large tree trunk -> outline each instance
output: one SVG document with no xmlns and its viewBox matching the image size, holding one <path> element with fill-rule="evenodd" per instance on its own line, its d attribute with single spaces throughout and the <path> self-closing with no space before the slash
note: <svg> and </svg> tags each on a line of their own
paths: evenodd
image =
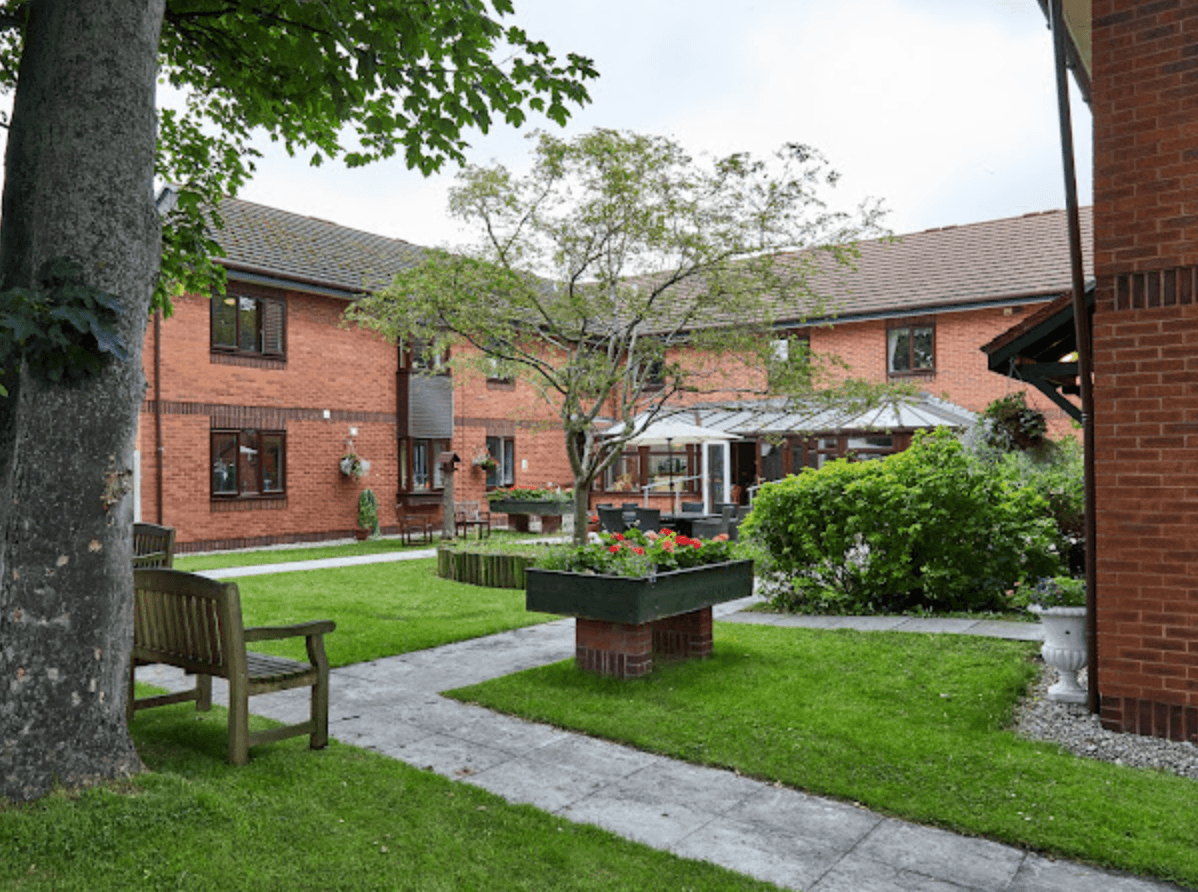
<svg viewBox="0 0 1198 892">
<path fill-rule="evenodd" d="M 74 786 L 135 772 L 141 766 L 128 734 L 124 714 L 132 621 L 131 512 L 129 489 L 139 408 L 144 392 L 141 349 L 160 248 L 160 231 L 152 195 L 156 61 L 164 0 L 32 0 L 6 156 L 0 252 L 0 279 L 4 288 L 34 285 L 34 274 L 47 259 L 68 256 L 81 263 L 88 284 L 118 296 L 126 308 L 118 328 L 132 357 L 127 363 L 109 362 L 101 374 L 72 385 L 57 385 L 10 369 L 4 379 L 11 392 L 0 404 L 0 793 L 18 801 L 43 795 L 55 784 Z"/>
</svg>

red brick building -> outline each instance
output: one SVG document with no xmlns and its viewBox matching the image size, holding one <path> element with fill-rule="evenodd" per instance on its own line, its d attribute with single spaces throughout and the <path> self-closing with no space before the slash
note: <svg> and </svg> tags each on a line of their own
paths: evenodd
<svg viewBox="0 0 1198 892">
<path fill-rule="evenodd" d="M 1198 393 L 1198 52 L 1198 6 L 1177 0 L 1069 0 L 1065 5 L 1069 64 L 1092 110 L 1094 142 L 1094 285 L 1092 323 L 1094 429 L 1096 642 L 1093 649 L 1102 722 L 1108 728 L 1198 742 L 1198 555 L 1190 540 L 1198 515 Z M 1073 314 L 1063 302 L 990 345 L 1018 353 L 1021 363 L 1047 362 L 1073 344 Z"/>
<path fill-rule="evenodd" d="M 417 246 L 241 201 L 229 201 L 222 238 L 230 282 L 225 297 L 187 296 L 176 301 L 174 314 L 151 325 L 144 354 L 148 387 L 140 433 L 139 517 L 177 527 L 180 548 L 193 550 L 346 537 L 356 528 L 358 495 L 367 486 L 378 495 L 383 529 L 394 530 L 403 514 L 440 514 L 443 478 L 435 457 L 451 450 L 462 459 L 454 478 L 455 499 L 480 501 L 495 484 L 570 486 L 571 478 L 555 411 L 523 383 L 484 378 L 480 373 L 419 374 L 437 361 L 340 322 L 348 301 L 419 258 Z M 849 452 L 885 454 L 905 447 L 913 430 L 942 423 L 961 424 L 991 401 L 1021 386 L 988 373 L 979 346 L 1070 287 L 1060 211 L 906 235 L 893 242 L 865 242 L 855 271 L 817 284 L 838 312 L 821 320 L 792 319 L 781 326 L 778 339 L 807 338 L 814 353 L 837 353 L 857 378 L 913 381 L 930 396 L 904 417 L 828 418 L 823 428 L 793 435 L 785 448 L 764 448 L 760 435 L 790 433 L 784 416 L 704 415 L 735 433 L 736 477 L 768 480 Z M 643 449 L 619 464 L 595 494 L 594 501 L 620 501 L 655 473 L 653 450 Z M 367 476 L 357 479 L 340 472 L 341 457 L 351 451 L 370 463 Z M 675 455 L 679 476 L 696 476 L 701 462 L 697 448 Z M 1069 427 L 1059 408 L 1037 394 L 1031 401 L 1047 411 L 1058 434 Z M 474 464 L 489 453 L 500 465 L 490 472 Z"/>
</svg>

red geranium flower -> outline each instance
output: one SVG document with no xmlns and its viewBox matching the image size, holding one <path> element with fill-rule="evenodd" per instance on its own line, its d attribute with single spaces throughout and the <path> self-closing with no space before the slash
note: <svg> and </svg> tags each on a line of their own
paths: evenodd
<svg viewBox="0 0 1198 892">
<path fill-rule="evenodd" d="M 625 536 L 621 533 L 618 532 L 613 534 L 613 538 L 618 541 L 625 541 Z"/>
<path fill-rule="evenodd" d="M 620 550 L 620 545 L 613 544 L 608 549 L 610 553 L 618 553 Z"/>
<path fill-rule="evenodd" d="M 633 546 L 632 549 L 633 553 L 638 555 L 642 555 L 645 553 L 645 549 L 637 546 Z"/>
</svg>

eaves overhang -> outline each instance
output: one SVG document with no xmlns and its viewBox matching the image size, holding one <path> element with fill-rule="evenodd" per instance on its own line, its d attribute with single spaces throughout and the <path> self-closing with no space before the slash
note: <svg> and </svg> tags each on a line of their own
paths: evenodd
<svg viewBox="0 0 1198 892">
<path fill-rule="evenodd" d="M 367 293 L 366 289 L 354 291 L 332 284 L 243 265 L 220 258 L 217 263 L 225 267 L 229 280 L 261 285 L 276 288 L 336 298 L 348 301 L 353 301 Z"/>
<path fill-rule="evenodd" d="M 1066 29 L 1066 65 L 1072 71 L 1079 90 L 1086 102 L 1090 103 L 1092 67 L 1092 0 L 1061 0 Z M 1051 18 L 1049 0 L 1037 0 L 1047 20 Z"/>
</svg>

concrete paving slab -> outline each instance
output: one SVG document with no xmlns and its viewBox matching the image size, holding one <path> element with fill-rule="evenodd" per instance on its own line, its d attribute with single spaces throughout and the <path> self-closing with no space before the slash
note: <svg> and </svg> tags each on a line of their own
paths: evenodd
<svg viewBox="0 0 1198 892">
<path fill-rule="evenodd" d="M 558 811 L 558 815 L 574 822 L 592 824 L 615 833 L 623 837 L 661 849 L 669 849 L 710 821 L 712 816 L 696 811 L 678 803 L 655 803 L 633 799 L 601 790 Z"/>
<path fill-rule="evenodd" d="M 480 772 L 470 779 L 471 783 L 498 795 L 510 802 L 529 804 L 554 814 L 601 790 L 607 782 L 560 765 L 546 764 L 533 757 L 511 759 Z"/>
<path fill-rule="evenodd" d="M 880 815 L 863 808 L 774 785 L 760 784 L 755 795 L 742 801 L 725 813 L 725 818 L 746 823 L 759 828 L 763 832 L 779 832 L 838 846 L 847 851 L 877 827 L 883 819 Z"/>
<path fill-rule="evenodd" d="M 853 851 L 859 857 L 962 886 L 987 892 L 1006 892 L 1025 855 L 1020 850 L 988 840 L 962 836 L 934 828 L 887 819 L 862 840 Z"/>
<path fill-rule="evenodd" d="M 601 780 L 609 782 L 623 778 L 656 763 L 669 761 L 662 757 L 581 735 L 573 734 L 538 749 L 537 758 L 544 764 L 562 766 Z"/>
<path fill-rule="evenodd" d="M 610 785 L 610 793 L 639 802 L 683 805 L 697 812 L 713 816 L 719 815 L 756 795 L 761 783 L 725 770 L 708 768 L 667 760 L 649 766 Z"/>
<path fill-rule="evenodd" d="M 858 631 L 888 631 L 897 629 L 909 621 L 909 618 L 900 616 L 856 616 L 852 617 L 842 617 L 840 623 L 830 628 L 837 629 L 850 629 Z"/>
<path fill-rule="evenodd" d="M 732 821 L 725 818 L 710 822 L 674 845 L 669 849 L 680 856 L 721 865 L 740 873 L 790 889 L 807 889 L 834 866 L 843 857 L 843 850 L 827 843 L 811 840 L 773 828 L 763 831 L 761 825 Z"/>
<path fill-rule="evenodd" d="M 804 892 L 984 892 L 977 887 L 963 885 L 933 877 L 889 863 L 871 860 L 854 853 L 844 858 L 815 883 L 807 888 Z"/>
<path fill-rule="evenodd" d="M 1174 885 L 1139 877 L 1108 872 L 1067 861 L 1055 860 L 1028 854 L 1007 892 L 1169 892 L 1178 888 Z"/>
<path fill-rule="evenodd" d="M 431 734 L 411 742 L 387 748 L 386 754 L 423 770 L 429 770 L 448 778 L 462 780 L 511 759 L 511 754 L 442 734 Z"/>
<path fill-rule="evenodd" d="M 980 621 L 964 631 L 962 634 L 1015 640 L 1036 641 L 1043 641 L 1044 637 L 1043 627 L 1038 623 L 1030 623 L 1014 621 L 998 621 Z"/>
<path fill-rule="evenodd" d="M 961 634 L 978 622 L 976 620 L 947 618 L 930 618 L 910 617 L 898 626 L 894 627 L 893 631 L 916 633 Z"/>
</svg>

